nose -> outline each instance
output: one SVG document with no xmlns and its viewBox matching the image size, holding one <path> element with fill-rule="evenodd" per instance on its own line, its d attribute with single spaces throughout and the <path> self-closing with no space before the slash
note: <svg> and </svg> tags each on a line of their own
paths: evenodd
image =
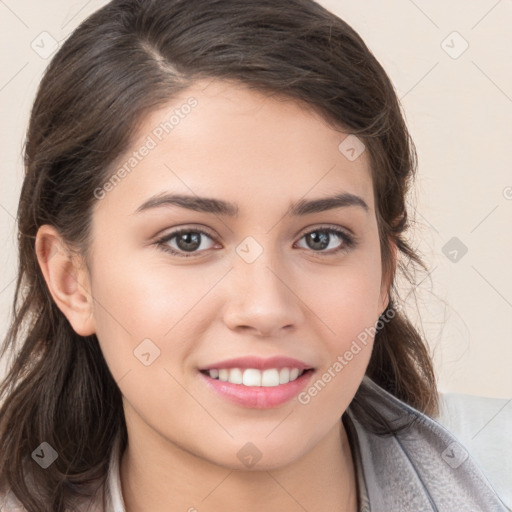
<svg viewBox="0 0 512 512">
<path fill-rule="evenodd" d="M 297 280 L 294 280 L 289 270 L 285 272 L 284 265 L 280 264 L 265 251 L 254 262 L 248 263 L 240 258 L 235 258 L 234 267 L 230 274 L 227 293 L 228 297 L 226 306 L 224 310 L 224 322 L 230 329 L 240 331 L 251 331 L 255 334 L 264 337 L 279 337 L 283 330 L 292 330 L 298 327 L 302 321 L 304 304 L 298 294 Z"/>
</svg>

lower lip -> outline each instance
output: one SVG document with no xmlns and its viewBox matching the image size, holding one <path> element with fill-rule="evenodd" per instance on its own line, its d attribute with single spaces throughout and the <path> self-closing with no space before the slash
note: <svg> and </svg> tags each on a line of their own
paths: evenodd
<svg viewBox="0 0 512 512">
<path fill-rule="evenodd" d="M 231 402 L 245 407 L 257 409 L 267 409 L 277 407 L 289 401 L 299 394 L 301 390 L 305 387 L 314 372 L 311 370 L 307 370 L 298 378 L 288 383 L 270 387 L 256 386 L 246 386 L 239 384 L 234 384 L 209 377 L 200 371 L 200 375 L 209 387 L 226 399 Z"/>
</svg>

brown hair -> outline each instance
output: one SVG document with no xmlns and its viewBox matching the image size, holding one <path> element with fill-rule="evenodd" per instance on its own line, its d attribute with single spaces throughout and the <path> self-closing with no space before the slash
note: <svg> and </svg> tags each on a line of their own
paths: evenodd
<svg viewBox="0 0 512 512">
<path fill-rule="evenodd" d="M 86 255 L 89 244 L 91 212 L 95 202 L 94 190 L 103 185 L 115 161 L 128 147 L 143 117 L 201 78 L 232 79 L 268 94 L 281 94 L 310 105 L 328 121 L 360 137 L 370 154 L 384 275 L 389 277 L 391 300 L 385 315 L 394 307 L 396 268 L 407 274 L 404 262 L 394 263 L 390 243 L 394 241 L 405 260 L 427 268 L 402 235 L 409 225 L 405 199 L 416 169 L 416 155 L 390 79 L 356 32 L 346 23 L 311 0 L 114 0 L 94 13 L 73 32 L 52 59 L 39 86 L 31 114 L 25 149 L 25 175 L 18 210 L 19 240 L 19 270 L 14 301 L 14 316 L 0 355 L 12 350 L 12 363 L 0 389 L 0 489 L 10 488 L 29 511 L 59 512 L 70 506 L 73 497 L 87 494 L 87 484 L 105 476 L 114 438 L 120 434 L 124 447 L 127 436 L 120 392 L 104 360 L 96 336 L 83 337 L 76 334 L 49 294 L 35 254 L 35 236 L 42 224 L 54 225 L 70 245 Z M 437 412 L 437 393 L 431 360 L 420 334 L 400 311 L 377 332 L 367 375 L 388 391 L 419 410 L 432 415 Z M 58 452 L 58 459 L 44 471 L 30 460 L 31 452 L 45 440 Z"/>
</svg>

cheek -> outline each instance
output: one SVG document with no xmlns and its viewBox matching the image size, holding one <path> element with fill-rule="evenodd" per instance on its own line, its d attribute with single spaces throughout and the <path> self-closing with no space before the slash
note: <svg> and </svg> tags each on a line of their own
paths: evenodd
<svg viewBox="0 0 512 512">
<path fill-rule="evenodd" d="M 344 265 L 331 269 L 327 272 L 306 278 L 302 278 L 305 287 L 304 296 L 310 297 L 310 306 L 331 334 L 329 338 L 341 347 L 361 332 L 375 324 L 380 314 L 381 274 L 380 264 L 371 256 L 362 255 L 359 257 L 353 258 Z"/>
<path fill-rule="evenodd" d="M 160 351 L 161 358 L 156 360 L 161 363 L 168 358 L 169 341 L 179 339 L 189 333 L 192 338 L 203 328 L 197 313 L 208 300 L 203 301 L 209 290 L 213 288 L 223 274 L 224 268 L 206 269 L 200 271 L 192 266 L 184 266 L 171 269 L 158 254 L 142 262 L 135 257 L 124 258 L 111 252 L 102 256 L 98 251 L 92 277 L 92 294 L 94 298 L 94 316 L 97 336 L 106 359 L 114 375 L 122 375 L 130 368 L 139 364 L 134 357 L 134 352 L 144 340 L 150 339 Z M 173 343 L 172 348 L 173 359 L 180 359 L 185 351 L 189 352 L 193 347 L 184 343 Z"/>
<path fill-rule="evenodd" d="M 362 380 L 371 357 L 379 312 L 375 306 L 377 302 L 379 288 L 371 282 L 351 281 L 346 279 L 344 289 L 329 288 L 329 293 L 324 293 L 315 303 L 315 308 L 323 312 L 321 316 L 322 323 L 328 326 L 330 334 L 323 337 L 324 364 L 319 368 L 314 378 L 297 398 L 299 404 L 310 412 L 311 418 L 316 418 L 320 413 L 328 421 L 335 422 L 351 402 Z"/>
<path fill-rule="evenodd" d="M 377 322 L 381 313 L 379 304 L 381 277 L 380 261 L 372 255 L 366 256 L 362 254 L 360 258 L 353 258 L 348 265 L 338 267 L 322 277 L 318 275 L 314 280 L 305 280 L 304 284 L 310 290 L 304 289 L 304 294 L 311 296 L 310 306 L 315 315 L 318 328 L 317 335 L 322 339 L 326 357 L 326 363 L 319 373 L 320 382 L 312 392 L 314 396 L 326 386 L 331 390 L 323 394 L 318 403 L 330 400 L 347 405 L 357 388 L 364 374 L 371 355 Z"/>
</svg>

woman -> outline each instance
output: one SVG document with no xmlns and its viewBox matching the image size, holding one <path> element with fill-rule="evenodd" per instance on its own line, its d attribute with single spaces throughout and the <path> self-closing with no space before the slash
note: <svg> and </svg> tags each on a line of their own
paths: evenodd
<svg viewBox="0 0 512 512">
<path fill-rule="evenodd" d="M 21 347 L 0 390 L 0 487 L 6 511 L 18 506 L 31 511 L 98 510 L 116 511 L 355 510 L 506 510 L 495 493 L 456 439 L 434 421 L 439 402 L 432 365 L 423 340 L 401 310 L 394 288 L 396 269 L 406 270 L 401 258 L 423 265 L 404 237 L 408 223 L 405 200 L 416 166 L 414 150 L 389 78 L 357 34 L 347 24 L 310 0 L 207 0 L 183 1 L 113 0 L 81 24 L 54 57 L 40 85 L 31 116 L 26 145 L 26 174 L 19 204 L 20 264 L 13 322 L 3 348 Z"/>
</svg>

